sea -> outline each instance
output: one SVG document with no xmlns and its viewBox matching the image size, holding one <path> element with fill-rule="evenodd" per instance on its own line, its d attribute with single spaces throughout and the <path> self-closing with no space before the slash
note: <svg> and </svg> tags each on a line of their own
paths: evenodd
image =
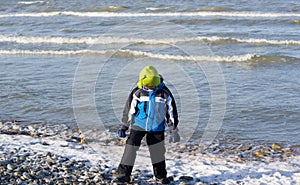
<svg viewBox="0 0 300 185">
<path fill-rule="evenodd" d="M 226 0 L 189 0 L 185 1 L 121 0 L 112 1 L 102 0 L 40 0 L 36 1 L 18 0 L 0 0 L 0 120 L 14 120 L 34 123 L 63 124 L 91 132 L 98 130 L 113 133 L 120 124 L 124 105 L 131 89 L 135 87 L 139 77 L 139 71 L 149 64 L 156 67 L 173 94 L 177 104 L 180 122 L 178 127 L 184 141 L 207 141 L 220 137 L 236 138 L 242 142 L 270 142 L 296 144 L 300 142 L 300 2 L 296 0 L 283 1 L 279 0 Z"/>
</svg>

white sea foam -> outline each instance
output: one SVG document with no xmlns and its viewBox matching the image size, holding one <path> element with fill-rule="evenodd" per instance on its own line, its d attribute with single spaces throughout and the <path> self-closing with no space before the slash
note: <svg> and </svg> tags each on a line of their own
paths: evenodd
<svg viewBox="0 0 300 185">
<path fill-rule="evenodd" d="M 4 35 L 0 35 L 0 42 L 13 42 L 23 44 L 91 44 L 98 40 L 103 40 L 100 38 L 94 38 L 90 37 L 78 38 L 58 37 L 54 37 L 46 36 L 42 37 L 34 36 L 14 36 Z M 109 40 L 109 38 L 105 38 L 108 40 Z"/>
<path fill-rule="evenodd" d="M 76 55 L 93 54 L 104 54 L 108 53 L 108 51 L 104 51 L 88 50 L 0 50 L 0 54 L 7 55 Z"/>
<path fill-rule="evenodd" d="M 249 60 L 255 57 L 257 57 L 256 55 L 250 54 L 235 56 L 188 56 L 176 55 L 162 54 L 149 52 L 130 50 L 119 50 L 116 52 L 120 52 L 126 54 L 126 53 L 131 54 L 137 57 L 147 57 L 160 59 L 164 60 L 168 60 L 187 61 L 209 61 L 222 62 L 222 61 L 226 62 L 239 61 L 237 62 L 245 61 Z"/>
<path fill-rule="evenodd" d="M 261 44 L 284 45 L 300 45 L 300 40 L 279 40 L 261 39 L 251 38 L 245 39 L 226 37 L 211 36 L 207 37 L 183 38 L 170 38 L 154 39 L 132 38 L 110 37 L 83 37 L 79 38 L 65 37 L 52 37 L 48 36 L 42 37 L 34 36 L 18 36 L 4 35 L 0 35 L 0 42 L 13 42 L 23 44 L 98 44 L 115 44 L 119 43 L 122 44 L 126 43 L 130 44 L 135 43 L 154 44 L 174 44 L 182 42 L 224 42 L 224 44 L 231 42 L 247 43 L 252 44 Z"/>
<path fill-rule="evenodd" d="M 300 13 L 277 13 L 249 12 L 212 12 L 208 11 L 194 12 L 174 12 L 152 13 L 126 13 L 104 12 L 81 12 L 67 11 L 64 11 L 60 12 L 44 12 L 36 13 L 38 12 L 30 13 L 22 13 L 2 14 L 1 13 L 0 18 L 11 17 L 42 17 L 63 16 L 67 16 L 90 17 L 216 17 L 214 16 L 221 17 L 231 17 L 254 18 L 275 18 L 296 17 L 300 17 Z"/>
<path fill-rule="evenodd" d="M 111 55 L 115 54 L 119 56 L 130 57 L 146 57 L 158 59 L 163 60 L 188 61 L 203 61 L 226 62 L 235 62 L 233 61 L 240 62 L 250 60 L 258 56 L 254 54 L 249 54 L 233 56 L 193 56 L 173 55 L 157 53 L 141 51 L 124 49 L 122 50 L 91 50 L 85 49 L 87 50 L 0 50 L 0 54 L 5 55 L 90 55 L 88 54 L 97 55 L 102 55 L 107 54 Z"/>
<path fill-rule="evenodd" d="M 21 1 L 16 4 L 30 5 L 37 4 L 42 4 L 47 2 L 44 1 Z"/>
<path fill-rule="evenodd" d="M 150 7 L 146 8 L 146 10 L 153 11 L 160 11 L 173 10 L 177 8 L 174 7 Z"/>
<path fill-rule="evenodd" d="M 258 39 L 254 38 L 242 39 L 238 38 L 224 37 L 213 36 L 211 37 L 198 37 L 194 40 L 197 41 L 201 41 L 216 42 L 223 41 L 244 43 L 257 44 L 264 44 L 281 45 L 300 45 L 300 40 L 281 40 L 263 39 Z"/>
<path fill-rule="evenodd" d="M 237 39 L 233 38 L 232 40 L 236 40 L 238 42 L 254 43 L 258 44 L 262 44 L 266 43 L 266 44 L 283 45 L 300 45 L 300 41 L 298 40 L 276 40 L 260 39 L 253 39 L 255 38 L 247 39 Z"/>
</svg>

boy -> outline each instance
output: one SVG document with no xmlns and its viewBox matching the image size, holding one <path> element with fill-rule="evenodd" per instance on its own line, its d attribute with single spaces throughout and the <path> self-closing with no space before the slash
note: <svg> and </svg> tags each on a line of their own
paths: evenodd
<svg viewBox="0 0 300 185">
<path fill-rule="evenodd" d="M 137 87 L 133 89 L 129 96 L 124 109 L 121 128 L 117 131 L 120 137 L 126 137 L 125 133 L 131 124 L 130 134 L 126 142 L 126 145 L 122 159 L 117 172 L 118 180 L 122 182 L 129 182 L 134 163 L 136 157 L 136 153 L 144 136 L 146 136 L 146 142 L 149 148 L 155 179 L 164 184 L 168 184 L 169 182 L 167 175 L 165 160 L 164 132 L 166 124 L 168 126 L 171 133 L 170 142 L 179 142 L 180 138 L 177 127 L 178 123 L 178 115 L 175 101 L 171 92 L 165 85 L 162 78 L 153 66 L 146 66 L 140 73 Z"/>
</svg>

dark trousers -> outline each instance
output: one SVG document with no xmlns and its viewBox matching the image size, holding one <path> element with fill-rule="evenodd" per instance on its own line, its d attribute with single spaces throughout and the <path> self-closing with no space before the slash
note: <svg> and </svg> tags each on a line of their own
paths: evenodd
<svg viewBox="0 0 300 185">
<path fill-rule="evenodd" d="M 130 129 L 130 134 L 126 142 L 126 144 L 122 159 L 120 164 L 118 168 L 118 173 L 125 174 L 125 176 L 130 176 L 133 168 L 136 157 L 137 151 L 139 148 L 141 144 L 141 142 L 144 136 L 146 136 L 146 142 L 148 146 L 153 167 L 153 171 L 156 178 L 166 178 L 167 174 L 166 169 L 165 158 L 165 154 L 164 135 L 164 131 L 158 132 L 148 132 L 134 129 Z"/>
</svg>

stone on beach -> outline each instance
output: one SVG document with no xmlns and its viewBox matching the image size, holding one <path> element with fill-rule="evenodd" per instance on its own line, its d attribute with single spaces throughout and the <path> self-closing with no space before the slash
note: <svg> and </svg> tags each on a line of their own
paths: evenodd
<svg viewBox="0 0 300 185">
<path fill-rule="evenodd" d="M 13 135 L 12 138 L 17 138 L 14 135 L 26 135 L 19 138 L 28 138 L 28 145 L 10 145 L 3 142 L 0 145 L 0 181 L 6 184 L 106 184 L 112 184 L 113 178 L 113 174 L 116 173 L 115 166 L 111 166 L 110 162 L 105 158 L 98 161 L 97 165 L 91 165 L 90 160 L 84 160 L 72 159 L 58 151 L 72 150 L 74 152 L 94 152 L 90 144 L 119 147 L 124 144 L 121 139 L 112 134 L 103 133 L 99 134 L 94 130 L 92 136 L 85 132 L 74 131 L 61 125 L 57 126 L 49 126 L 41 124 L 33 125 L 28 124 L 22 125 L 17 122 L 2 122 L 0 130 L 0 134 Z M 199 144 L 191 143 L 168 145 L 168 152 L 172 153 L 172 160 L 184 161 L 194 157 L 205 155 L 215 158 L 220 157 L 226 160 L 222 163 L 227 164 L 232 162 L 241 164 L 252 161 L 261 161 L 268 163 L 287 160 L 290 157 L 300 154 L 300 145 L 290 145 L 245 143 L 233 142 L 230 140 L 223 142 L 217 140 L 208 146 L 203 146 Z M 174 171 L 169 173 L 174 174 L 174 184 L 204 184 L 201 177 L 190 175 L 189 170 L 178 173 Z M 142 170 L 138 168 L 134 172 L 132 176 L 133 184 L 149 184 L 149 180 L 153 177 L 152 171 Z M 206 167 L 209 166 L 214 167 L 213 160 L 203 163 L 199 163 Z M 27 130 L 32 130 L 35 134 L 28 134 Z M 37 151 L 43 148 L 49 152 Z M 61 128 L 61 133 L 57 130 Z"/>
<path fill-rule="evenodd" d="M 279 144 L 273 143 L 271 147 L 273 150 L 280 150 L 282 148 Z"/>
</svg>

